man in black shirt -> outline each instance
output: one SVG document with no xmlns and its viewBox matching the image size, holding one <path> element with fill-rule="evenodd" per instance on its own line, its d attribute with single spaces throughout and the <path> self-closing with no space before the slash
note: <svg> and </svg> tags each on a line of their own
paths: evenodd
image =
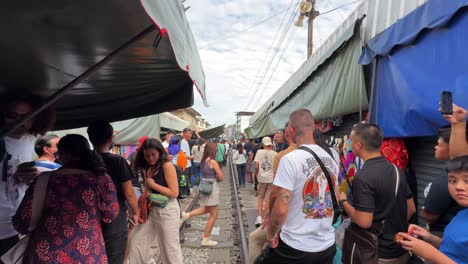
<svg viewBox="0 0 468 264">
<path fill-rule="evenodd" d="M 353 128 L 350 136 L 352 149 L 354 154 L 364 160 L 364 164 L 361 170 L 358 171 L 354 177 L 351 193 L 351 201 L 346 201 L 346 195 L 340 192 L 336 194 L 340 203 L 354 224 L 360 227 L 377 233 L 376 230 L 382 230 L 378 237 L 378 249 L 379 263 L 384 263 L 390 260 L 394 263 L 407 263 L 410 255 L 398 244 L 394 242 L 394 235 L 399 232 L 406 232 L 408 229 L 408 219 L 416 212 L 414 201 L 409 187 L 406 180 L 406 176 L 403 171 L 399 170 L 399 184 L 397 189 L 397 178 L 396 167 L 382 156 L 380 151 L 380 147 L 383 140 L 383 132 L 378 126 L 371 124 L 360 124 Z"/>
<path fill-rule="evenodd" d="M 139 213 L 137 199 L 132 184 L 133 175 L 126 159 L 118 155 L 108 153 L 113 144 L 113 127 L 106 121 L 99 120 L 93 122 L 88 128 L 87 132 L 90 140 L 96 152 L 100 153 L 106 165 L 108 174 L 111 177 L 116 188 L 118 202 L 119 202 L 120 211 L 117 217 L 112 223 L 108 224 L 102 223 L 102 231 L 105 242 L 107 258 L 109 263 L 123 263 L 127 244 L 128 235 L 128 231 L 126 209 L 126 201 L 134 214 L 130 218 L 135 224 L 138 223 Z"/>
<path fill-rule="evenodd" d="M 447 185 L 448 179 L 447 173 L 445 171 L 444 174 L 434 177 L 431 183 L 426 187 L 424 204 L 421 212 L 421 216 L 429 225 L 431 231 L 437 235 L 442 236 L 445 227 L 460 210 L 464 209 L 457 204 L 449 194 Z M 437 160 L 446 161 L 450 160 L 450 151 L 449 144 L 450 140 L 451 128 L 441 128 L 439 132 L 438 144 L 435 148 L 435 157 Z"/>
</svg>

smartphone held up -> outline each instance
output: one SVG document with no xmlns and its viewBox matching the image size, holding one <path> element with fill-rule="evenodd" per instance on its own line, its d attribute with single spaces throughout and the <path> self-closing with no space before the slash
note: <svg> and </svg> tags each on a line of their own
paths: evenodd
<svg viewBox="0 0 468 264">
<path fill-rule="evenodd" d="M 440 101 L 441 113 L 445 115 L 449 115 L 453 114 L 453 107 L 452 96 L 452 92 L 447 91 L 443 91 L 441 92 Z"/>
</svg>

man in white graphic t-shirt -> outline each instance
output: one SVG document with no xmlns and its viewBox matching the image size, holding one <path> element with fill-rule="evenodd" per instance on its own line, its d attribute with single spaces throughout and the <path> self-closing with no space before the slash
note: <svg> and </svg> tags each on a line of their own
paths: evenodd
<svg viewBox="0 0 468 264">
<path fill-rule="evenodd" d="M 336 250 L 334 229 L 332 225 L 333 219 L 333 209 L 330 189 L 325 175 L 314 157 L 306 151 L 298 149 L 284 156 L 281 160 L 275 177 L 271 197 L 273 206 L 269 218 L 264 221 L 267 228 L 267 238 L 269 246 L 262 254 L 265 263 L 316 263 L 325 264 L 332 263 Z M 316 144 L 313 135 L 315 129 L 313 116 L 308 109 L 299 109 L 290 114 L 288 132 L 298 146 L 304 146 L 315 152 L 327 168 L 333 181 L 337 185 L 339 167 L 335 160 L 324 150 Z"/>
</svg>

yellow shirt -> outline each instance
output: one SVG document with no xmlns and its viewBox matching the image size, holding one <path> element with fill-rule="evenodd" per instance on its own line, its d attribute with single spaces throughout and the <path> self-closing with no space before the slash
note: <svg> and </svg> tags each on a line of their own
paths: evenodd
<svg viewBox="0 0 468 264">
<path fill-rule="evenodd" d="M 273 177 L 275 177 L 279 164 L 281 158 L 285 155 L 297 149 L 297 147 L 294 143 L 294 145 L 290 146 L 285 150 L 281 151 L 275 155 L 273 162 L 273 168 L 272 166 L 273 173 Z"/>
</svg>

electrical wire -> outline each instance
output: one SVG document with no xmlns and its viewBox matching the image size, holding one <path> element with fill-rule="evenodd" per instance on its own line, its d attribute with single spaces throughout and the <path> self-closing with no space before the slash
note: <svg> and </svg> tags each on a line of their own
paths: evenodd
<svg viewBox="0 0 468 264">
<path fill-rule="evenodd" d="M 359 2 L 364 1 L 362 0 L 358 0 L 353 2 L 337 7 L 320 14 L 317 16 L 315 18 L 321 15 L 324 15 L 340 9 L 345 7 L 356 3 Z M 256 94 L 256 92 L 254 96 L 250 98 L 250 100 L 248 104 L 248 106 L 250 106 Z M 265 89 L 267 86 L 266 84 Z M 275 67 L 276 69 L 276 66 Z"/>
<path fill-rule="evenodd" d="M 274 68 L 272 73 L 268 81 L 265 86 L 266 88 L 270 84 L 270 80 L 271 82 L 273 76 L 275 75 L 277 68 L 281 61 L 286 51 L 291 43 L 297 29 L 297 27 L 294 27 L 288 39 L 288 41 L 286 47 L 284 48 L 282 53 Z"/>
<path fill-rule="evenodd" d="M 281 36 L 274 54 L 271 58 L 267 64 L 268 65 L 263 75 L 262 75 L 261 79 L 258 83 L 254 93 L 253 96 L 250 97 L 249 102 L 248 102 L 246 107 L 249 108 L 252 102 L 255 98 L 258 93 L 269 70 L 284 41 L 286 37 L 290 27 L 292 27 L 292 23 L 294 19 L 296 12 L 292 12 L 287 24 L 286 25 Z M 298 3 L 300 1 L 299 0 L 296 2 Z M 286 26 L 289 25 L 289 28 Z"/>
<path fill-rule="evenodd" d="M 338 10 L 338 13 L 344 20 L 345 18 L 342 14 L 341 10 Z M 327 0 L 331 7 L 334 8 L 336 7 L 332 4 L 331 0 Z"/>
<path fill-rule="evenodd" d="M 254 24 L 253 25 L 225 37 L 212 42 L 203 47 L 199 48 L 201 49 L 205 49 L 210 47 L 219 42 L 226 40 L 251 29 L 272 19 L 285 12 L 286 12 L 292 8 L 294 7 L 292 6 L 289 7 L 269 17 Z"/>
<path fill-rule="evenodd" d="M 358 1 L 351 2 L 347 4 L 334 8 L 325 12 L 321 13 L 317 16 L 316 17 L 330 13 L 334 11 L 348 6 L 356 3 L 364 1 L 365 0 L 356 0 Z"/>
<path fill-rule="evenodd" d="M 249 86 L 250 87 L 247 96 L 247 98 L 250 98 L 250 94 L 253 89 L 255 85 L 255 83 L 260 74 L 271 51 L 273 47 L 278 35 L 287 16 L 287 12 L 286 12 L 275 34 L 275 36 L 272 42 L 268 51 L 265 56 L 259 69 L 255 77 Z M 294 0 L 291 0 L 290 2 L 287 10 L 289 10 L 292 6 L 292 4 Z M 245 104 L 244 109 L 248 106 L 246 105 Z"/>
</svg>

